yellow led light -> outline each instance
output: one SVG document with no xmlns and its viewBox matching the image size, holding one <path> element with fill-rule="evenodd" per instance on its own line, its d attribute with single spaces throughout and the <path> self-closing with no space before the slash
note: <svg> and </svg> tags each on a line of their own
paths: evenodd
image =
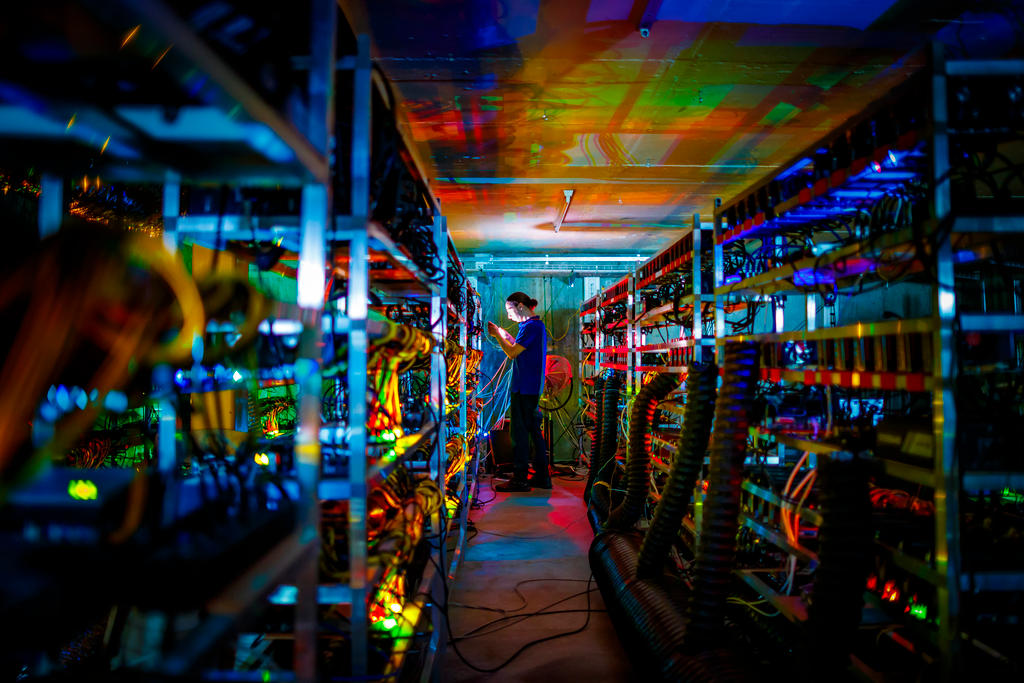
<svg viewBox="0 0 1024 683">
<path fill-rule="evenodd" d="M 390 609 L 393 613 L 397 614 L 402 612 L 402 606 L 398 603 L 393 603 L 390 605 Z"/>
<path fill-rule="evenodd" d="M 98 489 L 94 482 L 90 480 L 70 480 L 68 487 L 68 492 L 70 497 L 75 500 L 96 500 L 98 495 Z"/>
<path fill-rule="evenodd" d="M 269 454 L 265 453 L 256 453 L 254 456 L 254 460 L 258 465 L 265 466 L 269 466 L 270 462 Z"/>
</svg>

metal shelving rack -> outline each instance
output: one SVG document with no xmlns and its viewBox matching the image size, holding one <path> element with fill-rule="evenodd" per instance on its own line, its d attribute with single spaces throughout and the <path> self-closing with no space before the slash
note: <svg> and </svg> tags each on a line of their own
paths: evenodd
<svg viewBox="0 0 1024 683">
<path fill-rule="evenodd" d="M 476 387 L 469 388 L 467 381 L 467 355 L 475 350 L 482 353 L 481 314 L 480 298 L 468 278 L 464 278 L 458 307 L 446 298 L 440 317 L 458 327 L 459 345 L 466 355 L 460 364 L 459 377 L 459 399 L 447 414 L 453 416 L 457 415 L 457 426 L 442 439 L 437 439 L 443 454 L 449 438 L 465 439 L 471 455 L 460 471 L 452 474 L 451 480 L 458 480 L 452 493 L 456 501 L 450 515 L 447 510 L 449 488 L 445 483 L 446 464 L 442 463 L 439 473 L 441 488 L 447 498 L 441 509 L 447 512 L 439 520 L 438 561 L 427 565 L 422 584 L 429 586 L 430 595 L 438 595 L 444 588 L 444 584 L 454 580 L 465 550 L 469 510 L 476 492 L 479 459 L 475 444 L 476 424 L 471 424 L 469 407 L 474 403 Z M 447 641 L 446 615 L 437 603 L 431 603 L 431 634 L 422 657 L 419 680 L 424 682 L 438 679 Z M 465 271 L 454 244 L 446 237 L 446 250 L 438 253 L 447 253 L 450 261 L 464 276 Z M 470 319 L 469 300 L 472 296 L 475 302 L 474 317 Z M 456 541 L 450 550 L 447 541 L 454 533 Z M 440 391 L 445 392 L 446 382 L 442 382 Z M 444 367 L 444 356 L 438 360 Z M 448 424 L 448 418 L 442 418 L 442 422 Z"/>
<path fill-rule="evenodd" d="M 599 309 L 602 293 L 598 293 L 583 302 L 580 308 L 580 338 L 578 375 L 582 383 L 593 386 L 595 378 L 600 374 L 599 355 L 597 350 L 603 342 L 603 338 L 598 321 Z M 591 421 L 596 420 L 596 407 L 594 399 L 587 399 L 581 390 L 579 400 L 580 411 Z M 582 465 L 590 467 L 589 453 L 582 449 L 580 455 Z"/>
<path fill-rule="evenodd" d="M 449 524 L 458 524 L 458 536 L 447 571 L 447 580 L 454 580 L 464 550 L 470 505 L 476 493 L 477 478 L 479 462 L 475 444 L 475 436 L 478 425 L 471 424 L 470 407 L 475 402 L 476 386 L 469 388 L 467 372 L 468 356 L 475 351 L 482 353 L 482 322 L 481 299 L 467 277 L 461 293 L 461 306 L 455 307 L 449 302 L 449 317 L 458 323 L 459 331 L 459 345 L 467 354 L 460 366 L 458 416 L 458 436 L 466 440 L 466 446 L 472 454 L 461 473 L 452 476 L 460 479 L 456 491 L 458 499 L 457 516 L 450 519 Z M 453 244 L 449 244 L 449 254 L 456 267 L 464 274 L 465 269 Z M 471 315 L 469 303 L 471 298 L 475 304 Z"/>
<path fill-rule="evenodd" d="M 642 384 L 646 373 L 677 373 L 683 383 L 690 362 L 709 362 L 713 357 L 714 339 L 704 334 L 712 301 L 710 269 L 712 230 L 702 223 L 698 214 L 693 214 L 692 226 L 676 241 L 653 256 L 633 274 L 634 289 L 632 309 L 628 313 L 633 321 L 628 347 L 630 351 L 631 384 L 635 392 Z M 676 452 L 676 441 L 682 425 L 683 401 L 681 391 L 659 406 L 668 424 L 651 432 L 652 469 L 667 475 Z M 645 303 L 663 286 L 673 286 L 680 289 L 674 296 L 649 307 Z M 644 353 L 669 354 L 664 362 L 653 365 L 643 363 Z M 650 344 L 649 336 L 654 330 L 672 330 L 667 340 Z M 678 316 L 689 316 L 686 324 L 677 324 Z M 657 505 L 657 494 L 651 491 L 652 505 Z"/>
<path fill-rule="evenodd" d="M 641 374 L 645 372 L 673 372 L 685 374 L 685 366 L 690 362 L 708 362 L 712 357 L 714 340 L 703 333 L 708 314 L 708 309 L 713 300 L 710 290 L 709 264 L 711 253 L 709 248 L 712 230 L 702 224 L 698 214 L 694 214 L 692 226 L 681 238 L 649 259 L 634 275 L 634 309 L 630 311 L 636 337 L 631 335 L 629 345 L 633 354 L 681 351 L 684 358 L 658 366 L 643 366 L 638 356 L 633 360 L 634 385 L 639 383 Z M 641 292 L 655 284 L 671 283 L 686 274 L 689 278 L 689 293 L 680 295 L 678 302 L 663 303 L 646 310 L 639 310 Z M 688 311 L 692 317 L 689 325 L 677 325 L 678 336 L 658 344 L 647 344 L 647 331 L 653 328 L 673 327 L 668 318 Z"/>
<path fill-rule="evenodd" d="M 937 598 L 936 625 L 930 646 L 938 658 L 938 675 L 944 680 L 956 680 L 964 672 L 963 644 L 973 639 L 971 626 L 962 621 L 962 594 L 967 591 L 1022 591 L 1024 569 L 967 573 L 961 542 L 961 497 L 967 493 L 1021 486 L 1020 472 L 972 472 L 961 469 L 957 445 L 956 389 L 959 369 L 955 358 L 960 335 L 972 330 L 1008 334 L 1023 331 L 1019 310 L 1004 315 L 960 312 L 955 265 L 984 254 L 985 233 L 1003 235 L 1024 233 L 1024 212 L 977 215 L 959 205 L 951 190 L 951 154 L 956 140 L 962 142 L 981 132 L 952 119 L 948 108 L 953 101 L 950 79 L 956 76 L 959 101 L 971 97 L 969 78 L 980 79 L 977 88 L 999 88 L 998 79 L 1024 76 L 1024 62 L 945 61 L 936 47 L 927 88 L 929 95 L 915 103 L 929 114 L 893 140 L 859 155 L 854 149 L 849 164 L 821 174 L 789 198 L 778 190 L 784 175 L 763 181 L 727 204 L 715 207 L 715 265 L 716 339 L 720 353 L 728 340 L 752 340 L 765 345 L 761 375 L 764 381 L 932 394 L 931 466 L 881 458 L 887 476 L 934 489 L 934 549 L 924 558 L 893 548 L 879 546 L 897 567 L 934 585 Z M 786 264 L 774 264 L 762 273 L 738 277 L 725 270 L 724 245 L 739 239 L 776 240 L 772 232 L 788 224 L 814 225 L 828 216 L 820 210 L 830 202 L 857 197 L 868 203 L 879 200 L 901 182 L 923 175 L 928 184 L 929 218 L 872 239 L 858 241 Z M 905 264 L 901 278 L 923 271 L 907 248 L 917 243 L 937 266 L 931 283 L 932 315 L 923 318 L 881 322 L 855 321 L 839 326 L 833 326 L 817 328 L 816 319 L 826 301 L 812 290 L 825 283 L 841 289 L 873 275 L 881 259 Z M 787 171 L 805 167 L 822 151 L 834 150 L 862 131 L 883 108 L 899 104 L 898 91 L 797 157 Z M 746 296 L 748 302 L 775 301 L 764 324 L 771 333 L 725 335 L 728 308 L 736 296 Z M 784 453 L 786 447 L 824 458 L 845 450 L 837 442 L 761 429 L 751 435 Z M 740 572 L 740 577 L 794 622 L 807 618 L 799 600 L 777 593 L 752 572 Z M 778 345 L 791 341 L 815 346 L 818 368 L 788 369 L 775 364 Z M 813 566 L 817 555 L 748 518 L 743 522 L 762 538 Z M 782 297 L 804 297 L 803 330 L 783 332 L 787 316 Z M 745 485 L 744 494 L 759 505 L 779 508 L 791 504 L 758 487 Z M 895 343 L 899 349 L 898 368 L 885 367 L 885 345 Z M 906 367 L 920 353 L 925 367 Z"/>
<path fill-rule="evenodd" d="M 85 167 L 111 181 L 160 183 L 163 187 L 164 244 L 172 250 L 186 240 L 219 248 L 232 239 L 272 242 L 298 254 L 297 303 L 277 302 L 274 316 L 297 321 L 301 330 L 298 359 L 291 371 L 299 390 L 295 456 L 299 514 L 295 529 L 205 604 L 206 617 L 197 629 L 162 656 L 154 667 L 171 676 L 191 674 L 200 657 L 274 592 L 277 604 L 294 604 L 294 673 L 252 672 L 253 680 L 317 681 L 318 604 L 348 604 L 351 609 L 352 675 L 366 676 L 368 650 L 366 512 L 367 484 L 397 464 L 367 463 L 366 401 L 350 401 L 347 439 L 348 477 L 321 477 L 321 390 L 323 369 L 337 359 L 321 357 L 319 341 L 325 331 L 347 335 L 347 384 L 350 396 L 366 395 L 367 345 L 385 329 L 368 316 L 370 290 L 429 298 L 433 320 L 441 319 L 432 356 L 430 405 L 443 418 L 426 429 L 434 433 L 434 448 L 426 464 L 433 479 L 442 482 L 446 465 L 445 385 L 446 281 L 431 281 L 369 216 L 374 93 L 392 110 L 382 115 L 398 116 L 382 78 L 373 72 L 367 36 L 358 37 L 356 54 L 339 56 L 339 12 L 335 0 L 310 0 L 307 55 L 297 67 L 309 73 L 301 120 L 293 120 L 270 102 L 171 8 L 158 0 L 125 1 L 114 6 L 99 2 L 85 3 L 101 25 L 134 27 L 121 44 L 122 49 L 141 31 L 146 43 L 138 48 L 171 74 L 148 95 L 173 98 L 160 88 L 171 82 L 183 89 L 180 127 L 172 116 L 161 123 L 132 102 L 119 109 L 93 104 L 87 89 L 59 99 L 36 98 L 33 105 L 12 105 L 24 118 L 8 117 L 0 132 L 20 145 L 26 135 L 38 141 L 31 154 L 44 156 L 39 225 L 42 236 L 56 232 L 64 214 L 63 177 Z M 184 215 L 180 199 L 183 184 L 301 189 L 298 216 Z M 319 585 L 319 501 L 344 497 L 349 503 L 349 585 Z M 155 368 L 153 393 L 161 406 L 157 443 L 158 467 L 171 483 L 177 464 L 174 389 L 170 367 Z M 330 247 L 341 248 L 348 263 L 346 309 L 324 309 L 325 271 Z M 335 122 L 352 117 L 347 155 L 336 162 L 347 165 L 349 198 L 335 197 Z M 438 202 L 430 196 L 436 253 L 448 254 L 450 242 Z M 351 72 L 351 112 L 336 112 L 336 72 Z M 77 118 L 79 125 L 111 132 L 98 155 L 92 141 L 71 129 Z M 467 415 L 464 373 L 460 381 L 460 427 L 465 432 Z M 441 611 L 434 605 L 433 648 L 440 648 Z M 415 178 L 425 178 L 412 146 L 405 144 Z M 192 116 L 198 113 L 220 124 L 199 132 Z M 211 143 L 221 144 L 216 153 L 188 157 Z M 53 121 L 67 122 L 68 135 L 53 135 Z M 201 143 L 180 141 L 188 131 L 200 133 Z M 433 593 L 439 577 L 424 578 Z M 247 672 L 232 672 L 232 680 L 246 680 Z M 440 566 L 445 563 L 443 542 L 437 552 Z M 464 486 L 464 510 L 472 487 Z M 465 518 L 463 514 L 459 542 L 464 540 Z M 45 90 L 55 84 L 33 82 Z"/>
<path fill-rule="evenodd" d="M 642 385 L 644 374 L 654 372 L 685 374 L 688 363 L 710 361 L 714 352 L 714 338 L 703 334 L 714 298 L 711 292 L 712 229 L 701 222 L 699 214 L 694 214 L 691 228 L 684 231 L 678 240 L 651 257 L 634 271 L 582 304 L 580 309 L 581 327 L 592 324 L 592 331 L 586 338 L 593 346 L 581 342 L 580 372 L 585 381 L 608 369 L 626 373 L 626 396 L 635 394 Z M 623 343 L 615 346 L 605 346 L 606 336 L 598 323 L 604 309 L 621 301 L 626 305 L 625 317 L 608 329 L 623 330 Z M 680 295 L 678 303 L 672 299 L 646 309 L 644 292 L 656 286 L 676 284 L 682 288 L 684 275 L 689 280 L 688 292 Z M 665 433 L 654 433 L 651 440 L 658 454 L 653 463 L 654 468 L 667 473 L 675 448 L 675 440 Z M 675 329 L 678 335 L 664 342 L 647 343 L 651 330 L 659 328 Z M 660 365 L 643 365 L 643 353 L 668 353 L 671 357 Z M 661 404 L 663 412 L 682 415 L 682 405 L 678 400 Z M 596 405 L 581 398 L 581 408 L 592 420 L 596 418 Z M 689 314 L 693 317 L 686 325 L 675 325 L 669 320 L 679 314 Z M 588 363 L 586 356 L 587 351 L 593 351 L 593 359 Z"/>
</svg>

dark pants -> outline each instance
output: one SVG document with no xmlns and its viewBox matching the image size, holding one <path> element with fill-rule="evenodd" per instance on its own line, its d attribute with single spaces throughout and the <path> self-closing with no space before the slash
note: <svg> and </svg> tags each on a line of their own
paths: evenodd
<svg viewBox="0 0 1024 683">
<path fill-rule="evenodd" d="M 548 456 L 545 442 L 541 429 L 541 415 L 538 405 L 539 396 L 512 392 L 511 397 L 511 427 L 510 434 L 513 446 L 514 479 L 526 482 L 530 459 L 530 443 L 532 439 L 534 450 L 534 470 L 538 477 L 548 477 Z"/>
</svg>

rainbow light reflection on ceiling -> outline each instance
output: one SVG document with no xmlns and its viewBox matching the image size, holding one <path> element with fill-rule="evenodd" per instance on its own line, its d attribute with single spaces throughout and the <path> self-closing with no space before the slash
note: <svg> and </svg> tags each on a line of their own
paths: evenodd
<svg viewBox="0 0 1024 683">
<path fill-rule="evenodd" d="M 730 198 L 778 167 L 925 64 L 921 44 L 941 26 L 890 8 L 891 0 L 782 1 L 720 0 L 394 0 L 387 2 L 350 1 L 342 4 L 356 28 L 370 30 L 376 59 L 404 99 L 406 132 L 435 170 L 431 182 L 458 247 L 465 251 L 510 252 L 653 252 L 676 239 L 697 211 L 709 220 L 715 197 Z M 563 205 L 563 189 L 576 191 L 559 234 L 552 227 Z M 637 29 L 646 14 L 655 18 L 646 39 Z"/>
</svg>

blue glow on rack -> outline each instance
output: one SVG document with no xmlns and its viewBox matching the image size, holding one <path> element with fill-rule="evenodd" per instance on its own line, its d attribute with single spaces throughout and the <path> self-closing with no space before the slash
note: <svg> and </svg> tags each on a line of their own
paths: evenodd
<svg viewBox="0 0 1024 683">
<path fill-rule="evenodd" d="M 803 158 L 792 166 L 776 176 L 775 180 L 784 180 L 802 169 L 814 161 L 810 158 Z"/>
<path fill-rule="evenodd" d="M 812 245 L 812 251 L 813 255 L 818 256 L 838 248 L 843 244 L 840 242 L 832 242 L 830 243 L 820 243 Z"/>
<path fill-rule="evenodd" d="M 831 195 L 838 198 L 861 199 L 875 199 L 880 198 L 886 194 L 886 188 L 876 188 L 868 190 L 856 190 L 852 189 L 842 190 L 835 190 Z"/>
<path fill-rule="evenodd" d="M 797 286 L 812 286 L 820 284 L 835 284 L 835 278 L 831 272 L 822 272 L 812 268 L 797 270 L 793 276 L 793 283 Z"/>
<path fill-rule="evenodd" d="M 869 176 L 871 180 L 910 180 L 919 176 L 919 174 L 911 171 L 877 171 Z"/>
<path fill-rule="evenodd" d="M 979 258 L 978 254 L 970 250 L 962 250 L 954 252 L 953 257 L 953 261 L 959 264 L 972 262 L 978 260 Z"/>
</svg>

